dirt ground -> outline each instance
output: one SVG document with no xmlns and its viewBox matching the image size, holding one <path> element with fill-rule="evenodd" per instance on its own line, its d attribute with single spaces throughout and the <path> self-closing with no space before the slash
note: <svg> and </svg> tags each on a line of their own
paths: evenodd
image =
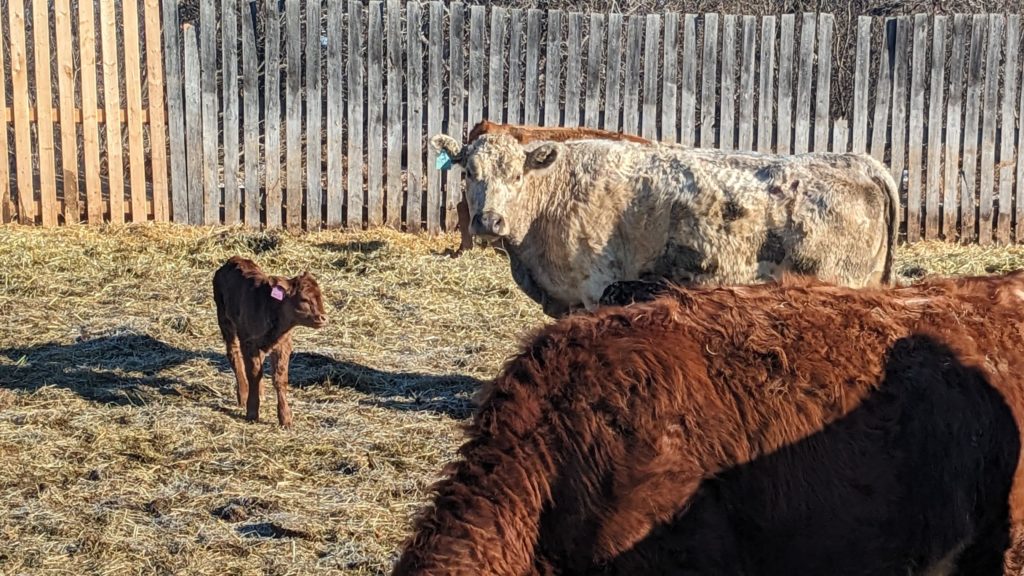
<svg viewBox="0 0 1024 576">
<path fill-rule="evenodd" d="M 271 234 L 240 229 L 142 225 L 101 228 L 74 227 L 49 230 L 16 226 L 0 227 L 0 515 L 0 574 L 386 574 L 428 487 L 462 440 L 459 424 L 470 414 L 472 394 L 517 348 L 521 334 L 548 320 L 512 283 L 506 260 L 492 250 L 474 250 L 453 261 L 440 253 L 459 242 L 454 234 L 434 238 L 387 231 Z M 309 268 L 321 282 L 332 323 L 322 330 L 297 329 L 291 371 L 294 430 L 277 428 L 274 395 L 265 391 L 261 423 L 247 424 L 234 404 L 233 379 L 219 339 L 210 283 L 214 270 L 233 253 L 255 258 L 268 272 L 292 275 Z M 927 273 L 956 274 L 995 272 L 1024 267 L 1024 249 L 922 244 L 900 249 L 897 267 L 906 282 Z"/>
</svg>

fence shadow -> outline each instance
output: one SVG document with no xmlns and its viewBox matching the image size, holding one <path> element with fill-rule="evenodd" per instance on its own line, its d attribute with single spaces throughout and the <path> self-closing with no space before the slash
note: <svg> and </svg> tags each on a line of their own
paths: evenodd
<svg viewBox="0 0 1024 576">
<path fill-rule="evenodd" d="M 119 405 L 140 404 L 158 396 L 185 396 L 225 385 L 233 398 L 234 377 L 208 384 L 203 376 L 190 373 L 186 365 L 195 360 L 204 360 L 226 376 L 233 374 L 224 354 L 218 351 L 193 351 L 174 347 L 145 334 L 127 332 L 66 344 L 45 344 L 0 350 L 0 388 L 34 391 L 46 386 L 55 386 L 75 392 L 82 398 L 101 403 Z M 297 352 L 292 355 L 289 372 L 291 387 L 336 386 L 350 388 L 370 396 L 364 403 L 396 410 L 435 412 L 457 418 L 467 417 L 471 410 L 469 396 L 482 384 L 478 380 L 460 375 L 442 376 L 413 373 L 393 373 L 374 369 L 352 362 L 340 361 L 321 354 Z M 264 376 L 264 386 L 271 386 L 269 373 Z"/>
</svg>

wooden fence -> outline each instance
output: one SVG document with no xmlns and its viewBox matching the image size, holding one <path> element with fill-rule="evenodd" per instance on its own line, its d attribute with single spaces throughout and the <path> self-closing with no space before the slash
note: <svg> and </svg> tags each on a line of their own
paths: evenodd
<svg viewBox="0 0 1024 576">
<path fill-rule="evenodd" d="M 1023 237 L 1024 169 L 1019 15 L 990 14 L 857 19 L 855 49 L 849 62 L 833 60 L 834 22 L 831 14 L 792 14 L 762 17 L 709 14 L 586 14 L 464 5 L 460 2 L 376 0 L 201 1 L 198 19 L 180 21 L 176 0 L 99 1 L 99 36 L 91 10 L 69 11 L 69 0 L 8 0 L 2 58 L 11 60 L 0 101 L 8 125 L 0 146 L 12 161 L 0 164 L 3 218 L 38 223 L 163 220 L 195 224 L 236 223 L 268 227 L 387 226 L 434 231 L 453 228 L 462 175 L 437 171 L 425 141 L 437 131 L 464 135 L 480 119 L 548 125 L 587 125 L 697 146 L 790 153 L 826 150 L 867 152 L 887 163 L 902 188 L 906 240 L 939 238 L 972 242 L 1014 242 Z M 854 86 L 850 117 L 834 117 L 829 104 L 836 70 L 853 68 Z M 36 22 L 49 21 L 50 27 L 33 26 L 33 62 L 26 60 L 25 3 Z M 53 45 L 57 72 L 49 70 Z"/>
</svg>

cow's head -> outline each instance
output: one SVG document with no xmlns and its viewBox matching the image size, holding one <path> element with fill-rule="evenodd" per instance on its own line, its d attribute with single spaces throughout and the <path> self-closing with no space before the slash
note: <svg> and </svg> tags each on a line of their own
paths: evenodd
<svg viewBox="0 0 1024 576">
<path fill-rule="evenodd" d="M 282 321 L 288 324 L 292 324 L 315 328 L 321 328 L 327 324 L 328 319 L 324 309 L 322 294 L 321 290 L 315 278 L 307 271 L 295 277 L 277 280 L 272 287 L 271 297 L 281 302 Z"/>
<path fill-rule="evenodd" d="M 470 213 L 470 233 L 486 240 L 517 238 L 524 234 L 529 218 L 517 218 L 529 209 L 529 199 L 522 193 L 526 179 L 551 167 L 563 151 L 563 146 L 555 142 L 546 142 L 526 148 L 511 136 L 503 133 L 483 134 L 465 147 L 449 135 L 441 134 L 434 135 L 429 142 L 438 155 L 437 167 L 444 169 L 455 163 L 465 170 L 467 181 L 466 197 Z"/>
</svg>

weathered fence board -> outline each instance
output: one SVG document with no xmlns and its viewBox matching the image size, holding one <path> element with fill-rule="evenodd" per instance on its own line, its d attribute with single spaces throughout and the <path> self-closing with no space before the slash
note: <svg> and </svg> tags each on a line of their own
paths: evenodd
<svg viewBox="0 0 1024 576">
<path fill-rule="evenodd" d="M 470 7 L 469 63 L 469 82 L 467 128 L 470 129 L 483 119 L 484 75 L 484 57 L 485 53 L 484 34 L 486 22 L 485 18 L 486 12 L 483 6 L 475 5 Z"/>
<path fill-rule="evenodd" d="M 934 18 L 930 71 L 932 79 L 929 94 L 928 132 L 927 187 L 925 213 L 925 239 L 935 239 L 939 237 L 940 218 L 939 207 L 942 194 L 942 177 L 940 171 L 942 159 L 942 118 L 944 98 L 945 54 L 946 16 L 939 15 Z"/>
<path fill-rule="evenodd" d="M 801 25 L 800 50 L 797 87 L 795 122 L 795 134 L 793 151 L 798 154 L 808 152 L 811 135 L 811 99 L 813 66 L 815 46 L 817 15 L 813 13 L 804 13 Z"/>
<path fill-rule="evenodd" d="M 601 78 L 601 74 L 604 63 L 603 59 L 604 53 L 604 19 L 602 14 L 592 14 L 590 19 L 589 42 L 587 60 L 587 81 L 584 124 L 590 128 L 600 128 Z"/>
<path fill-rule="evenodd" d="M 129 146 L 129 178 L 131 193 L 131 221 L 136 222 L 145 222 L 148 218 L 149 209 L 147 199 L 146 186 L 142 100 L 140 33 L 138 5 L 138 0 L 124 0 L 121 5 L 122 11 L 125 82 L 125 90 L 127 109 L 127 127 Z M 46 70 L 36 69 L 40 76 L 49 80 L 49 66 Z M 40 170 L 45 180 L 46 171 L 41 165 Z M 40 127 L 48 123 L 40 117 Z M 37 86 L 41 87 L 46 82 L 37 80 Z M 53 153 L 51 149 L 46 155 L 52 158 Z M 46 11 L 39 17 L 45 19 Z M 46 101 L 50 98 L 40 98 Z"/>
<path fill-rule="evenodd" d="M 646 15 L 643 61 L 643 68 L 644 74 L 643 85 L 641 129 L 641 135 L 645 138 L 654 140 L 658 139 L 657 128 L 658 91 L 657 87 L 659 59 L 657 55 L 660 36 L 660 17 L 656 14 Z M 571 85 L 567 77 L 567 87 Z"/>
<path fill-rule="evenodd" d="M 768 152 L 772 150 L 773 126 L 773 77 L 775 69 L 775 52 L 776 20 L 774 16 L 767 16 L 763 19 L 762 26 L 761 44 L 759 55 L 761 63 L 757 122 L 757 151 Z"/>
<path fill-rule="evenodd" d="M 238 6 L 242 14 L 241 22 L 242 36 L 242 81 L 244 125 L 244 179 L 245 197 L 244 223 L 249 227 L 258 228 L 260 224 L 261 197 L 259 183 L 260 164 L 259 133 L 259 104 L 257 58 L 254 26 L 253 21 L 245 9 L 249 6 L 249 0 L 238 0 Z"/>
<path fill-rule="evenodd" d="M 719 109 L 719 149 L 728 150 L 735 148 L 735 131 L 734 127 L 735 115 L 735 62 L 736 56 L 735 27 L 735 15 L 726 15 L 723 20 L 723 28 L 722 32 L 723 42 L 721 61 L 721 76 Z"/>
<path fill-rule="evenodd" d="M 960 205 L 961 211 L 961 241 L 973 242 L 977 240 L 976 224 L 977 194 L 976 184 L 980 106 L 984 79 L 983 74 L 983 43 L 987 26 L 987 17 L 979 14 L 973 16 L 970 52 L 968 62 L 968 72 L 966 106 L 964 125 L 964 146 L 962 156 L 962 188 Z"/>
<path fill-rule="evenodd" d="M 924 124 L 925 79 L 924 75 L 926 59 L 928 28 L 927 15 L 915 15 L 913 30 L 912 71 L 910 101 L 908 165 L 907 226 L 907 241 L 915 241 L 920 240 L 922 171 L 922 152 Z"/>
<path fill-rule="evenodd" d="M 184 104 L 186 124 L 185 131 L 187 154 L 187 170 L 190 177 L 187 180 L 187 188 L 189 219 L 189 224 L 198 225 L 204 223 L 203 166 L 204 161 L 202 116 L 201 111 L 200 61 L 197 32 L 193 25 L 188 23 L 183 26 L 184 40 Z M 273 226 L 268 220 L 268 226 Z"/>
<path fill-rule="evenodd" d="M 946 117 L 946 134 L 945 143 L 943 201 L 943 239 L 950 241 L 959 238 L 958 227 L 958 212 L 961 192 L 959 166 L 956 160 L 960 155 L 961 116 L 963 92 L 963 60 L 968 19 L 966 14 L 956 14 L 954 18 L 953 26 L 952 47 L 950 55 L 950 80 L 949 84 Z"/>
<path fill-rule="evenodd" d="M 524 87 L 524 123 L 531 125 L 537 125 L 540 121 L 539 79 L 535 71 L 539 70 L 539 60 L 542 32 L 542 19 L 543 11 L 535 8 L 529 8 L 528 13 L 525 78 Z"/>
<path fill-rule="evenodd" d="M 622 125 L 620 118 L 621 103 L 620 98 L 620 83 L 621 47 L 623 20 L 621 14 L 611 13 L 608 18 L 608 35 L 607 42 L 608 48 L 606 64 L 606 70 L 605 109 L 604 122 L 606 129 L 614 131 L 619 130 Z"/>
<path fill-rule="evenodd" d="M 315 230 L 323 225 L 322 209 L 323 205 L 322 182 L 322 76 L 321 72 L 322 56 L 322 37 L 318 24 L 315 34 L 308 31 L 312 26 L 311 21 L 318 19 L 322 9 L 321 0 L 307 0 L 306 6 L 307 28 L 305 61 L 306 95 L 305 151 L 306 171 L 305 206 L 307 228 Z M 381 102 L 378 98 L 370 101 L 369 111 L 374 129 L 370 130 L 370 140 L 376 135 L 377 173 L 376 189 L 379 193 L 382 183 L 380 176 L 380 155 L 382 147 L 380 132 L 381 122 L 380 118 Z M 378 30 L 377 45 L 370 47 L 376 49 L 378 65 L 375 78 L 371 75 L 371 85 L 376 79 L 378 93 L 383 92 L 379 85 L 382 60 L 379 56 L 382 44 L 380 26 L 380 0 L 372 0 L 371 5 L 371 14 L 376 13 Z M 371 146 L 371 162 L 374 157 Z M 371 173 L 371 182 L 375 174 Z M 377 210 L 380 210 L 378 201 Z"/>
<path fill-rule="evenodd" d="M 815 126 L 813 150 L 817 152 L 829 150 L 828 142 L 830 127 L 830 89 L 832 72 L 831 68 L 832 64 L 831 52 L 833 27 L 833 18 L 831 14 L 823 14 L 819 15 L 817 50 L 817 79 L 815 109 Z"/>
<path fill-rule="evenodd" d="M 566 71 L 565 83 L 566 91 L 564 109 L 564 120 L 562 125 L 573 127 L 578 126 L 580 122 L 582 75 L 582 37 L 583 15 L 579 13 L 569 13 L 568 18 L 568 35 L 566 40 L 567 48 Z"/>
<path fill-rule="evenodd" d="M 752 16 L 743 16 L 743 30 L 741 76 L 739 102 L 739 122 L 738 149 L 745 151 L 753 150 L 753 140 L 755 129 L 754 121 L 755 59 L 754 54 L 757 49 L 756 42 L 756 19 Z"/>
<path fill-rule="evenodd" d="M 230 225 L 236 224 L 241 216 L 241 192 L 238 181 L 239 165 L 239 101 L 237 40 L 237 4 L 233 2 L 223 2 L 221 24 L 223 92 L 222 102 L 223 142 L 224 223 Z"/>
<path fill-rule="evenodd" d="M 367 114 L 366 122 L 367 162 L 367 191 L 366 198 L 367 224 L 371 227 L 380 226 L 384 221 L 383 187 L 384 183 L 383 165 L 384 95 L 383 72 L 385 68 L 384 55 L 384 22 L 383 3 L 379 0 L 371 0 L 368 7 L 367 56 L 367 73 L 368 77 L 366 106 Z M 315 171 L 310 169 L 309 177 L 319 177 L 319 167 Z M 319 124 L 317 124 L 318 133 L 316 137 L 319 143 Z"/>
<path fill-rule="evenodd" d="M 705 14 L 704 17 L 702 70 L 701 115 L 699 145 L 704 148 L 712 147 L 717 144 L 715 139 L 717 126 L 715 110 L 716 90 L 718 82 L 717 75 L 717 59 L 718 18 L 717 14 Z"/>
<path fill-rule="evenodd" d="M 388 90 L 385 98 L 387 109 L 387 165 L 386 183 L 387 207 L 386 224 L 393 228 L 399 228 L 404 219 L 402 214 L 404 203 L 402 181 L 402 153 L 403 141 L 402 106 L 404 87 L 404 75 L 403 55 L 404 37 L 401 30 L 402 13 L 400 0 L 387 0 L 385 17 L 387 32 L 387 82 Z M 337 130 L 340 135 L 340 125 Z M 340 142 L 338 153 L 340 157 Z M 341 71 L 339 64 L 338 75 Z M 341 179 L 338 173 L 337 180 Z M 461 15 L 461 4 L 459 8 Z"/>
<path fill-rule="evenodd" d="M 487 119 L 494 122 L 502 123 L 504 119 L 503 112 L 504 97 L 505 51 L 505 40 L 507 24 L 507 12 L 505 8 L 495 7 L 491 10 L 489 51 L 488 86 Z"/>
<path fill-rule="evenodd" d="M 463 64 L 464 6 L 462 2 L 452 2 L 449 7 L 449 44 L 450 48 L 449 91 L 449 115 L 448 132 L 461 139 L 464 135 L 463 123 L 465 92 L 465 76 Z M 446 224 L 448 229 L 454 228 L 457 222 L 457 205 L 462 200 L 461 185 L 461 168 L 454 166 L 447 172 L 446 187 Z"/>
<path fill-rule="evenodd" d="M 520 60 L 524 28 L 523 10 L 519 9 L 511 9 L 511 16 L 509 46 L 508 81 L 507 102 L 507 123 L 516 124 L 521 123 L 522 82 L 522 69 Z"/>
<path fill-rule="evenodd" d="M 776 151 L 781 154 L 788 154 L 792 149 L 792 128 L 793 86 L 792 82 L 793 66 L 793 54 L 795 27 L 795 15 L 788 14 L 781 17 L 780 28 L 780 52 L 778 78 L 778 106 L 777 139 Z"/>
<path fill-rule="evenodd" d="M 676 116 L 677 112 L 677 75 L 678 71 L 677 62 L 678 14 L 673 12 L 665 15 L 663 54 L 662 111 L 659 130 L 659 139 L 670 142 L 678 141 Z"/>
<path fill-rule="evenodd" d="M 890 169 L 898 187 L 903 188 L 903 175 L 906 153 L 905 147 L 907 128 L 906 122 L 907 116 L 909 54 L 911 35 L 911 18 L 900 16 L 897 21 L 895 63 L 893 68 L 892 125 L 890 151 L 891 149 Z M 906 221 L 906 205 L 901 210 L 900 221 Z"/>
<path fill-rule="evenodd" d="M 37 111 L 37 131 L 39 169 L 41 221 L 44 226 L 53 226 L 57 224 L 58 209 L 55 178 L 56 173 L 53 125 L 54 119 L 51 114 L 52 98 L 50 74 L 50 57 L 49 26 L 33 26 L 35 82 Z M 33 0 L 33 22 L 47 22 L 49 9 L 43 0 Z M 124 5 L 133 4 L 133 0 L 125 0 Z M 137 78 L 134 86 L 138 86 Z M 136 30 L 138 20 L 136 16 Z"/>
<path fill-rule="evenodd" d="M 1014 141 L 1012 136 L 1015 128 L 1015 116 L 1014 105 L 1016 101 L 1018 81 L 1018 58 L 1020 34 L 1020 14 L 1009 15 L 1007 20 L 1002 115 L 1002 122 L 999 157 L 1000 168 L 999 173 L 999 188 L 998 199 L 1000 208 L 997 226 L 997 241 L 1001 244 L 1008 244 L 1011 239 L 1011 218 L 1013 201 L 1014 171 Z M 1024 206 L 1017 202 L 1017 223 L 1022 222 L 1021 216 L 1024 216 Z"/>
<path fill-rule="evenodd" d="M 545 77 L 544 100 L 544 112 L 543 117 L 545 126 L 556 126 L 560 124 L 560 108 L 559 103 L 560 99 L 561 57 L 561 10 L 549 10 L 547 16 L 547 24 L 546 28 L 547 46 L 544 73 Z"/>
<path fill-rule="evenodd" d="M 407 84 L 408 88 L 407 99 L 407 135 L 405 144 L 407 149 L 406 168 L 406 228 L 411 231 L 420 231 L 423 223 L 423 200 L 422 177 L 423 173 L 422 134 L 422 89 L 423 85 L 422 46 L 420 40 L 421 30 L 421 9 L 419 4 L 414 2 L 407 5 Z M 359 0 L 351 0 L 358 4 Z M 358 180 L 361 188 L 362 181 Z"/>
<path fill-rule="evenodd" d="M 363 3 L 359 0 L 349 0 L 347 7 L 348 35 L 348 51 L 346 55 L 347 95 L 347 160 L 346 219 L 348 227 L 358 229 L 362 227 L 365 202 L 363 154 L 364 96 L 364 76 L 365 72 L 363 54 Z M 409 106 L 410 137 L 409 148 L 409 177 L 407 183 L 410 197 L 420 192 L 420 171 L 416 170 L 417 164 L 412 160 L 414 135 L 411 129 L 420 118 L 419 114 L 421 109 L 420 93 L 422 89 L 421 78 L 412 74 L 421 71 L 421 63 L 413 49 L 419 46 L 419 42 L 413 43 L 413 39 L 418 40 L 419 28 L 419 4 L 410 4 L 409 18 L 410 42 Z"/>
<path fill-rule="evenodd" d="M 265 219 L 267 227 L 273 228 L 281 226 L 282 208 L 280 132 L 281 128 L 281 101 L 279 97 L 265 97 L 265 124 L 264 147 L 265 177 Z M 276 1 L 263 4 L 266 11 L 266 30 L 264 70 L 265 70 L 264 91 L 265 96 L 271 94 L 276 95 L 280 94 L 280 13 Z"/>
<path fill-rule="evenodd" d="M 80 206 L 77 126 L 72 115 L 75 105 L 75 69 L 70 8 L 69 0 L 55 3 L 54 10 L 57 72 L 60 113 L 59 118 L 61 138 L 61 172 L 63 177 L 64 213 L 66 224 L 76 224 L 81 220 Z M 8 162 L 0 162 L 0 193 L 5 201 L 9 197 L 8 185 L 9 183 Z M 7 134 L 5 129 L 0 142 L 0 158 L 8 158 L 7 145 Z M 0 108 L 6 109 L 6 90 L 0 90 Z M 3 86 L 3 80 L 0 76 L 0 86 Z M 0 67 L 3 59 L 0 52 Z M 158 197 L 154 193 L 154 201 Z"/>
<path fill-rule="evenodd" d="M 859 16 L 857 24 L 857 44 L 855 60 L 855 78 L 853 112 L 852 151 L 858 153 L 865 153 L 868 149 L 867 143 L 868 127 L 868 94 L 870 79 L 870 64 L 871 18 L 867 16 Z"/>
<path fill-rule="evenodd" d="M 427 138 L 441 131 L 443 113 L 441 96 L 443 79 L 442 70 L 441 53 L 436 50 L 431 50 L 429 56 L 428 97 L 428 123 Z M 440 233 L 441 189 L 441 174 L 434 163 L 427 161 L 427 186 L 426 227 L 429 233 Z M 440 1 L 432 1 L 429 5 L 429 39 L 432 46 L 441 45 L 444 21 L 443 7 Z"/>
<path fill-rule="evenodd" d="M 329 227 L 341 226 L 344 221 L 344 186 L 343 123 L 345 111 L 343 96 L 343 56 L 344 52 L 342 20 L 342 0 L 328 0 L 328 20 L 339 24 L 327 27 L 327 156 L 327 173 L 326 222 Z M 397 128 L 399 132 L 397 139 L 389 134 L 389 168 L 388 189 L 389 193 L 398 189 L 398 185 L 393 183 L 391 177 L 391 163 L 392 141 L 401 141 L 401 126 L 396 120 L 393 125 L 390 108 L 394 92 L 389 88 L 388 102 L 389 108 L 389 132 Z M 389 24 L 389 67 L 388 71 L 389 81 L 394 71 L 394 63 L 391 57 L 392 43 L 396 34 L 392 34 L 391 25 L 397 26 L 399 13 L 395 12 Z M 389 0 L 393 4 L 398 7 L 398 0 Z M 399 90 L 401 85 L 396 83 Z"/>
<path fill-rule="evenodd" d="M 215 0 L 202 0 L 199 27 L 201 111 L 202 119 L 201 125 L 203 133 L 202 139 L 203 161 L 204 223 L 208 225 L 218 224 L 221 220 L 221 190 L 219 182 L 218 149 L 218 139 L 211 136 L 218 133 L 218 119 L 219 111 L 217 85 L 216 6 Z M 113 95 L 108 92 L 107 99 L 108 118 L 117 108 L 111 105 L 110 99 L 116 100 L 116 91 Z M 108 133 L 108 151 L 113 127 L 119 127 L 118 123 L 107 122 Z M 115 196 L 119 187 L 111 184 L 111 199 Z M 104 52 L 104 65 L 108 64 L 107 56 Z M 107 45 L 106 35 L 103 44 Z M 119 132 L 116 139 L 120 141 Z M 110 29 L 113 33 L 113 22 Z"/>
<path fill-rule="evenodd" d="M 642 16 L 635 14 L 629 18 L 624 69 L 622 128 L 625 133 L 640 135 L 640 103 L 641 45 L 644 20 Z"/>
<path fill-rule="evenodd" d="M 17 210 L 12 200 L 10 185 L 10 167 L 9 162 L 0 162 L 0 222 L 6 224 L 13 221 Z M 4 130 L 0 131 L 0 158 L 9 158 L 8 130 L 5 125 Z M 6 83 L 6 77 L 4 65 L 5 56 L 4 45 L 0 41 L 0 87 L 4 87 Z M 7 109 L 7 97 L 5 89 L 0 89 L 0 108 Z M 75 204 L 76 215 L 73 222 L 77 223 L 79 219 L 77 211 L 78 196 L 76 187 Z M 0 18 L 0 34 L 4 33 L 2 25 L 2 18 Z M 67 66 L 66 70 L 73 73 L 73 67 Z M 67 5 L 64 11 L 67 15 Z M 70 36 L 66 39 L 70 42 Z M 62 70 L 66 68 L 62 65 Z"/>
<path fill-rule="evenodd" d="M 190 223 L 187 187 L 188 178 L 186 156 L 183 80 L 177 9 L 177 3 L 173 0 L 162 0 L 162 7 L 167 109 L 171 202 L 171 218 L 177 222 Z M 83 164 L 85 169 L 87 190 L 93 189 L 91 173 L 97 170 L 93 160 L 98 154 L 98 145 L 90 151 L 90 135 L 95 143 L 95 106 L 87 106 L 87 94 L 95 94 L 95 61 L 94 44 L 87 42 L 87 32 L 91 32 L 91 25 L 87 28 L 87 18 L 91 24 L 90 11 L 80 9 L 81 73 L 82 106 L 83 112 L 83 145 L 84 153 Z M 94 213 L 89 207 L 89 224 L 94 223 Z"/>
<path fill-rule="evenodd" d="M 998 112 L 998 100 L 1000 48 L 1005 20 L 1002 15 L 995 14 L 990 16 L 989 23 L 988 45 L 986 52 L 985 78 L 983 102 L 983 115 L 981 141 L 986 144 L 981 146 L 981 160 L 979 197 L 979 224 L 978 239 L 980 244 L 987 245 L 993 241 L 993 228 L 995 160 L 995 144 L 996 116 Z"/>
<path fill-rule="evenodd" d="M 79 13 L 80 68 L 83 143 L 83 163 L 85 176 L 87 220 L 90 225 L 100 224 L 104 218 L 104 209 L 99 171 L 99 130 L 97 118 L 98 104 L 96 45 L 94 9 L 81 9 Z M 174 78 L 173 82 L 179 89 L 175 92 L 169 89 L 168 106 L 172 114 L 178 112 L 178 122 L 172 123 L 171 138 L 171 152 L 175 153 L 176 133 L 180 138 L 179 175 L 185 175 L 185 132 L 183 123 L 185 119 L 181 75 L 168 66 L 168 74 Z M 176 176 L 177 187 L 180 188 L 181 213 L 175 203 L 175 214 L 178 221 L 196 224 L 200 223 L 191 219 L 185 194 L 185 185 L 189 179 Z M 174 10 L 169 24 L 174 24 L 174 44 L 168 43 L 168 51 L 177 52 L 177 29 L 176 10 Z M 15 111 L 26 112 L 19 109 L 19 93 L 24 94 L 15 83 L 13 96 Z M 12 31 L 11 42 L 12 54 L 12 80 L 17 77 L 14 65 L 15 36 Z M 15 149 L 19 150 L 17 130 L 20 124 L 15 120 Z M 20 161 L 18 165 L 19 189 L 21 185 L 21 166 Z M 169 79 L 168 86 L 173 85 Z"/>
<path fill-rule="evenodd" d="M 26 44 L 25 3 L 16 1 L 8 3 L 10 30 L 10 51 L 12 82 L 12 95 L 14 115 L 14 129 L 19 221 L 24 224 L 33 223 L 37 210 L 33 184 L 32 165 L 31 128 L 29 117 L 29 71 Z"/>
<path fill-rule="evenodd" d="M 300 20 L 299 1 L 285 2 L 285 30 L 284 43 L 286 47 L 286 127 L 285 131 L 286 147 L 285 152 L 286 170 L 285 205 L 286 224 L 289 229 L 297 229 L 301 224 L 302 192 L 301 148 L 302 144 L 302 84 Z"/>
<path fill-rule="evenodd" d="M 694 141 L 697 86 L 696 82 L 697 62 L 696 39 L 696 14 L 686 14 L 684 18 L 683 45 L 683 65 L 681 73 L 680 102 L 680 143 L 689 146 L 693 145 Z"/>
<path fill-rule="evenodd" d="M 849 128 L 847 120 L 844 118 L 835 119 L 832 130 L 832 144 L 830 150 L 836 153 L 844 153 L 848 151 Z"/>
</svg>

